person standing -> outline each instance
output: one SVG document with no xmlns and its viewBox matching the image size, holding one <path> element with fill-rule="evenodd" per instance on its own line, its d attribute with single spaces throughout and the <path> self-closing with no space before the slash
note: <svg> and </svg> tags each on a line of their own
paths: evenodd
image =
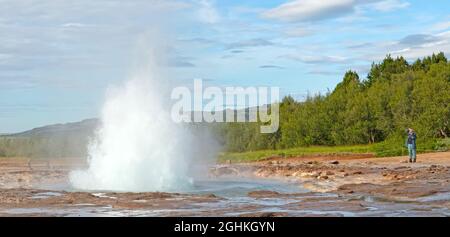
<svg viewBox="0 0 450 237">
<path fill-rule="evenodd" d="M 408 150 L 409 158 L 409 162 L 411 163 L 416 162 L 416 140 L 417 136 L 413 129 L 412 128 L 408 128 L 408 134 L 406 142 L 406 146 Z"/>
</svg>

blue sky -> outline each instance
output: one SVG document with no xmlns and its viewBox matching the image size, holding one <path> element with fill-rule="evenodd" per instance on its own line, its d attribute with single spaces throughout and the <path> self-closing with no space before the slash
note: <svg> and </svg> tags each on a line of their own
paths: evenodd
<svg viewBox="0 0 450 237">
<path fill-rule="evenodd" d="M 139 39 L 156 28 L 162 29 L 167 35 L 166 48 L 170 75 L 181 84 L 191 84 L 193 78 L 206 78 L 209 85 L 224 86 L 279 86 L 283 96 L 289 94 L 300 100 L 308 93 L 325 92 L 332 89 L 341 79 L 346 70 L 354 69 L 364 78 L 371 63 L 382 59 L 386 54 L 401 55 L 410 60 L 437 52 L 450 53 L 450 6 L 447 0 L 423 1 L 415 0 L 330 0 L 326 1 L 304 0 L 275 0 L 271 1 L 249 0 L 143 0 L 129 1 L 107 0 L 6 0 L 0 0 L 0 133 L 16 132 L 47 124 L 69 122 L 97 116 L 107 87 L 125 80 L 130 71 Z"/>
</svg>

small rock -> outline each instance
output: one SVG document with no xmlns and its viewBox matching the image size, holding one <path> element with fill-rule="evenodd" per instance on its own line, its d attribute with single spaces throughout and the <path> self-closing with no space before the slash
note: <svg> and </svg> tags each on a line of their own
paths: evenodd
<svg viewBox="0 0 450 237">
<path fill-rule="evenodd" d="M 300 172 L 296 172 L 295 175 L 295 176 L 306 177 L 310 175 L 309 173 Z"/>
<path fill-rule="evenodd" d="M 316 172 L 301 172 L 297 174 L 298 176 L 303 177 L 310 177 L 315 178 L 321 175 Z"/>
<path fill-rule="evenodd" d="M 334 175 L 334 173 L 330 171 L 328 171 L 327 170 L 326 175 L 331 176 L 329 175 Z"/>
<path fill-rule="evenodd" d="M 280 193 L 274 191 L 266 190 L 260 190 L 256 191 L 252 191 L 247 194 L 250 197 L 259 198 L 276 197 L 280 195 Z"/>
<path fill-rule="evenodd" d="M 217 198 L 217 196 L 213 194 L 206 194 L 205 197 L 208 198 Z"/>
<path fill-rule="evenodd" d="M 325 179 L 325 180 L 329 178 L 329 177 L 325 175 L 320 175 L 322 176 L 318 176 L 317 179 Z"/>
<path fill-rule="evenodd" d="M 362 174 L 362 172 L 360 171 L 356 171 L 352 173 L 355 175 Z"/>
<path fill-rule="evenodd" d="M 335 160 L 337 161 L 333 161 L 329 163 L 331 164 L 335 164 L 335 165 L 339 164 L 339 161 Z"/>
</svg>

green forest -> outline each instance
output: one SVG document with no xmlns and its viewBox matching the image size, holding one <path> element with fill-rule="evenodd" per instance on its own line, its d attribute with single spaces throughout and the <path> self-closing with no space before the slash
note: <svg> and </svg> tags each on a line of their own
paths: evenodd
<svg viewBox="0 0 450 237">
<path fill-rule="evenodd" d="M 327 93 L 308 96 L 305 101 L 296 101 L 290 96 L 284 97 L 280 103 L 280 129 L 274 134 L 260 134 L 258 123 L 228 123 L 215 128 L 228 152 L 238 152 L 262 150 L 285 149 L 317 145 L 328 146 L 356 145 L 361 144 L 375 144 L 373 149 L 379 156 L 396 155 L 402 154 L 404 147 L 405 128 L 411 127 L 416 131 L 418 138 L 418 151 L 441 150 L 448 148 L 450 129 L 450 63 L 442 52 L 417 60 L 411 64 L 402 57 L 393 58 L 389 54 L 382 62 L 373 63 L 366 78 L 363 78 L 354 71 L 347 71 L 342 80 L 333 90 Z"/>
</svg>

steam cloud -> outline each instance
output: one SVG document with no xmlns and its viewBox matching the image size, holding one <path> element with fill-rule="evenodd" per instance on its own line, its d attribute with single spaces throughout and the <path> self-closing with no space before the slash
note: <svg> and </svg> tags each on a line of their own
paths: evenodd
<svg viewBox="0 0 450 237">
<path fill-rule="evenodd" d="M 101 112 L 101 125 L 97 131 L 95 137 L 90 143 L 88 149 L 88 169 L 70 172 L 70 181 L 75 188 L 86 190 L 141 191 L 178 191 L 187 189 L 192 182 L 188 172 L 189 164 L 192 160 L 193 136 L 185 125 L 171 122 L 168 87 L 164 82 L 168 82 L 158 72 L 158 55 L 157 50 L 153 50 L 150 56 L 150 62 L 138 68 L 134 74 L 122 86 L 111 88 L 107 91 L 106 101 Z"/>
</svg>

